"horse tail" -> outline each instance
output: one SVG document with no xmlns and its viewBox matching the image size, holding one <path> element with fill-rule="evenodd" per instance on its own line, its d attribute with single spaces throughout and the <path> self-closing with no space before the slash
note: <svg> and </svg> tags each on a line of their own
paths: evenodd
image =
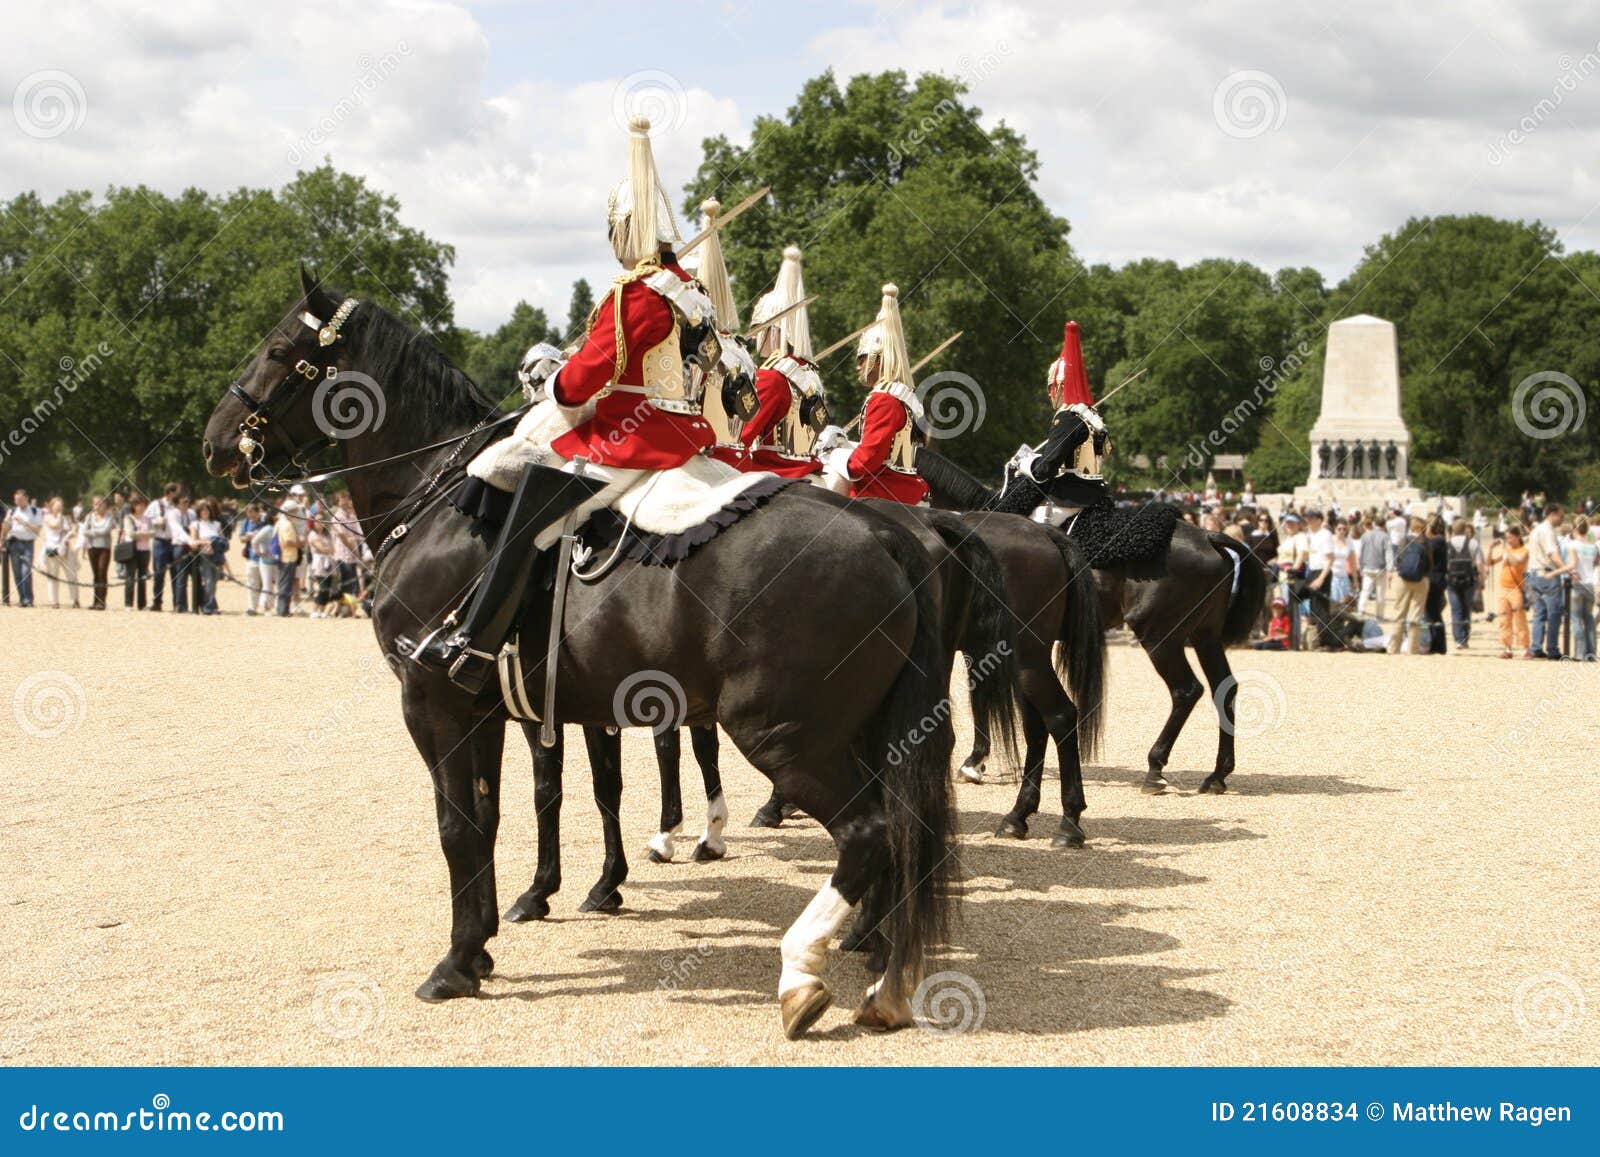
<svg viewBox="0 0 1600 1157">
<path fill-rule="evenodd" d="M 887 990 L 910 993 L 920 981 L 923 962 L 930 949 L 946 940 L 959 887 L 954 850 L 956 826 L 950 765 L 954 738 L 946 677 L 949 667 L 929 555 L 911 532 L 898 526 L 882 525 L 877 536 L 905 574 L 915 602 L 916 626 L 909 654 L 865 736 L 868 758 L 881 780 L 891 862 L 883 885 L 888 891 L 879 910 L 886 913 L 880 926 L 888 950 L 883 971 Z"/>
<path fill-rule="evenodd" d="M 1104 730 L 1107 650 L 1097 584 L 1082 546 L 1067 533 L 1050 526 L 1047 531 L 1060 552 L 1068 574 L 1067 604 L 1058 635 L 1061 646 L 1056 659 L 1057 670 L 1067 681 L 1078 713 L 1077 734 L 1083 759 L 1093 759 L 1098 753 Z"/>
<path fill-rule="evenodd" d="M 966 611 L 958 638 L 946 641 L 964 651 L 974 724 L 990 737 L 991 747 L 1004 762 L 1017 762 L 1016 726 L 1020 672 L 1017 656 L 1018 623 L 1007 597 L 1003 571 L 986 543 L 974 532 L 974 528 L 953 515 L 934 512 L 929 520 L 962 569 L 952 572 L 964 584 Z"/>
<path fill-rule="evenodd" d="M 1252 629 L 1260 614 L 1266 595 L 1268 579 L 1265 567 L 1248 547 L 1226 535 L 1213 533 L 1209 536 L 1214 547 L 1230 561 L 1235 572 L 1222 633 L 1221 643 L 1225 646 L 1238 645 L 1248 640 Z"/>
</svg>

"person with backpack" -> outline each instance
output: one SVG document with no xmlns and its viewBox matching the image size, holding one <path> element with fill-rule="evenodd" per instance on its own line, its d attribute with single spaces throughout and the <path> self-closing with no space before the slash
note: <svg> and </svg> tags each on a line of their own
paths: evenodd
<svg viewBox="0 0 1600 1157">
<path fill-rule="evenodd" d="M 1429 552 L 1424 523 L 1420 517 L 1413 517 L 1396 556 L 1395 579 L 1398 590 L 1395 606 L 1396 626 L 1389 640 L 1388 653 L 1395 654 L 1400 652 L 1404 635 L 1409 637 L 1411 654 L 1421 654 L 1421 626 L 1428 594 Z"/>
<path fill-rule="evenodd" d="M 1473 602 L 1481 568 L 1481 551 L 1472 532 L 1472 524 L 1463 518 L 1458 518 L 1451 528 L 1451 536 L 1448 540 L 1445 583 L 1452 615 L 1452 631 L 1456 645 L 1463 650 L 1469 647 Z"/>
</svg>

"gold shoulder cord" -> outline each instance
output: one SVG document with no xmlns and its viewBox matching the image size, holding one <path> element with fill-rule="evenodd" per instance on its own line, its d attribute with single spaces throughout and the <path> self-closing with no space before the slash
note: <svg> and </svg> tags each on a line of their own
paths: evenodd
<svg viewBox="0 0 1600 1157">
<path fill-rule="evenodd" d="M 627 284 L 644 279 L 662 268 L 658 258 L 650 257 L 640 261 L 632 271 L 618 275 L 614 280 L 611 298 L 613 307 L 613 322 L 616 340 L 616 347 L 613 378 L 619 380 L 627 364 L 627 346 L 621 319 L 623 289 Z M 598 302 L 590 315 L 586 330 L 591 331 L 598 318 L 599 308 Z"/>
</svg>

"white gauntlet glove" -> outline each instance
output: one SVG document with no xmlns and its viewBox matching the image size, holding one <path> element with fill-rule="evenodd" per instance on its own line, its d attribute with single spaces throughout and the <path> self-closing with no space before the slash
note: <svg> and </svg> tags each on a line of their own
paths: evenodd
<svg viewBox="0 0 1600 1157">
<path fill-rule="evenodd" d="M 856 477 L 850 473 L 848 463 L 855 449 L 853 445 L 846 443 L 816 455 L 824 462 L 826 471 L 848 481 L 855 481 Z"/>
<path fill-rule="evenodd" d="M 825 458 L 829 452 L 842 445 L 848 445 L 848 440 L 843 429 L 839 426 L 829 424 L 819 433 L 812 447 L 813 454 L 819 458 Z"/>
<path fill-rule="evenodd" d="M 531 346 L 523 356 L 517 373 L 525 398 L 530 402 L 537 402 L 544 396 L 548 382 L 567 360 L 563 351 L 545 341 Z"/>
</svg>

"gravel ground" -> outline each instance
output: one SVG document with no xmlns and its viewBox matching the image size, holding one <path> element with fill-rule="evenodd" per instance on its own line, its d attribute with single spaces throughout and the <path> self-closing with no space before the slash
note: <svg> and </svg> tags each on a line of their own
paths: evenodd
<svg viewBox="0 0 1600 1157">
<path fill-rule="evenodd" d="M 410 995 L 447 945 L 448 892 L 429 783 L 399 719 L 396 690 L 365 623 L 0 609 L 0 719 L 6 735 L 0 818 L 0 1058 L 11 1064 L 243 1063 L 1367 1064 L 1600 1063 L 1594 708 L 1600 673 L 1592 666 L 1496 661 L 1486 649 L 1442 658 L 1236 653 L 1244 710 L 1232 794 L 1193 796 L 1213 757 L 1216 731 L 1206 707 L 1195 712 L 1168 773 L 1180 790 L 1152 799 L 1135 790 L 1166 709 L 1165 691 L 1137 649 L 1113 646 L 1110 743 L 1087 777 L 1086 850 L 1053 851 L 1046 841 L 1058 810 L 1052 755 L 1046 814 L 1025 844 L 988 836 L 1015 789 L 1007 784 L 959 788 L 967 882 L 963 921 L 926 1008 L 966 1030 L 869 1036 L 848 1024 L 866 979 L 856 960 L 834 955 L 835 1005 L 805 1042 L 782 1040 L 775 997 L 779 937 L 833 868 L 832 846 L 817 826 L 793 821 L 777 833 L 744 828 L 767 783 L 723 745 L 732 817 L 727 861 L 651 865 L 642 855 L 658 806 L 653 755 L 645 732 L 626 733 L 624 821 L 632 868 L 621 915 L 579 915 L 577 906 L 599 870 L 599 836 L 581 744 L 569 744 L 565 887 L 546 923 L 505 927 L 490 946 L 500 967 L 478 1000 L 426 1007 Z M 531 880 L 535 853 L 529 754 L 509 743 L 499 861 L 502 907 Z M 691 826 L 700 821 L 698 774 L 684 775 Z"/>
</svg>

